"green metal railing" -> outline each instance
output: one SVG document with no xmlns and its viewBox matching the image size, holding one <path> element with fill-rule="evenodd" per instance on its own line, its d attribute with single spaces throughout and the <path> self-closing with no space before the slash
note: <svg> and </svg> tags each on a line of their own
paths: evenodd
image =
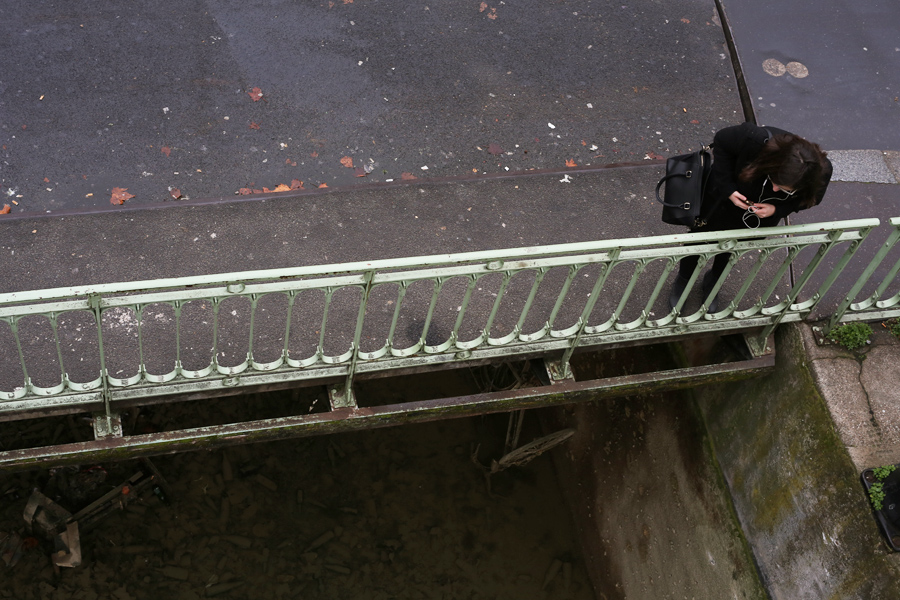
<svg viewBox="0 0 900 600">
<path fill-rule="evenodd" d="M 352 390 L 353 378 L 361 373 L 535 354 L 559 354 L 558 372 L 565 375 L 572 352 L 581 347 L 661 339 L 701 333 L 752 332 L 751 347 L 761 354 L 769 335 L 781 323 L 802 320 L 818 308 L 879 220 L 857 220 L 752 230 L 676 235 L 224 274 L 0 294 L 0 420 L 38 408 L 50 415 L 100 405 L 109 417 L 119 401 L 312 379 L 340 379 L 331 401 L 334 408 L 355 406 Z M 843 319 L 883 318 L 900 315 L 900 293 L 882 299 L 900 269 L 899 260 L 868 299 L 853 303 L 900 238 L 900 219 L 891 219 L 892 232 L 829 319 L 828 328 Z M 711 315 L 707 298 L 697 298 L 699 268 L 674 310 L 668 308 L 668 286 L 680 258 L 696 254 L 701 268 L 722 252 L 730 255 L 728 266 L 709 296 L 723 291 L 722 310 Z"/>
</svg>

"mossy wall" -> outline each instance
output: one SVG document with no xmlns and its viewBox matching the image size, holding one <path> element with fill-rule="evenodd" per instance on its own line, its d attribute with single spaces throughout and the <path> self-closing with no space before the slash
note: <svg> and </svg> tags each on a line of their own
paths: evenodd
<svg viewBox="0 0 900 600">
<path fill-rule="evenodd" d="M 688 391 L 647 394 L 541 409 L 540 413 L 546 433 L 572 427 L 576 434 L 552 453 L 560 486 L 581 537 L 583 552 L 598 600 L 660 599 L 669 598 L 765 600 L 766 594 L 758 578 L 752 556 L 742 536 L 706 434 L 703 420 Z M 578 355 L 572 365 L 576 375 L 586 378 L 613 377 L 641 370 L 673 368 L 666 346 L 623 349 L 592 356 Z"/>
<path fill-rule="evenodd" d="M 833 426 L 832 418 L 808 371 L 798 326 L 781 326 L 777 336 L 777 367 L 771 375 L 748 381 L 697 388 L 695 395 L 745 534 L 753 550 L 766 587 L 774 599 L 855 599 L 866 600 L 900 598 L 900 555 L 891 553 L 882 539 L 856 471 Z"/>
</svg>

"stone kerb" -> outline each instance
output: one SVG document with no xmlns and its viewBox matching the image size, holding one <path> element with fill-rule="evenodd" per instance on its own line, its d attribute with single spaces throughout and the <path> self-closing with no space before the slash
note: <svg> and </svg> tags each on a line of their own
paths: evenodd
<svg viewBox="0 0 900 600">
<path fill-rule="evenodd" d="M 799 326 L 811 374 L 831 414 L 836 429 L 858 471 L 887 464 L 900 463 L 900 366 L 900 341 L 877 324 L 872 324 L 875 332 L 869 345 L 855 353 L 833 344 L 818 345 L 810 327 L 806 325 Z"/>
</svg>

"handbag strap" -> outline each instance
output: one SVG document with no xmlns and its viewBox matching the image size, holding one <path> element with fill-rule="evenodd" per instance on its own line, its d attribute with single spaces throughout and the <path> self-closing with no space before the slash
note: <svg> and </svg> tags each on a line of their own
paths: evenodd
<svg viewBox="0 0 900 600">
<path fill-rule="evenodd" d="M 657 201 L 664 206 L 675 208 L 679 208 L 683 210 L 689 210 L 691 206 L 691 202 L 686 202 L 679 204 L 668 203 L 660 196 L 660 190 L 665 183 L 670 179 L 676 177 L 691 177 L 693 173 L 689 172 L 685 174 L 678 173 L 674 174 L 668 174 L 659 180 L 656 186 L 655 193 Z M 702 163 L 705 160 L 710 160 L 709 151 L 713 146 L 712 144 L 701 147 L 702 148 L 696 152 L 701 155 L 701 171 L 700 176 L 703 177 L 705 170 L 706 165 Z M 701 191 L 707 181 L 701 181 Z"/>
<path fill-rule="evenodd" d="M 660 189 L 666 182 L 668 180 L 674 177 L 688 177 L 684 174 L 669 174 L 660 179 L 656 186 L 655 194 L 658 202 L 667 207 L 679 208 L 683 210 L 689 210 L 691 206 L 691 202 L 687 202 L 680 204 L 667 203 L 660 195 Z"/>
</svg>

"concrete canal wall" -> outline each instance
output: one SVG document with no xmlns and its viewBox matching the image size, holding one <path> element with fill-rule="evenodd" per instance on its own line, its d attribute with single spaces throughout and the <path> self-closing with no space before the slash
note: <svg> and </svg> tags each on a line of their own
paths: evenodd
<svg viewBox="0 0 900 600">
<path fill-rule="evenodd" d="M 697 402 L 704 415 L 712 442 L 745 535 L 753 549 L 764 583 L 774 599 L 832 598 L 851 599 L 900 598 L 900 555 L 890 553 L 876 525 L 858 475 L 863 468 L 898 460 L 900 447 L 888 408 L 896 412 L 900 383 L 895 377 L 900 348 L 880 332 L 866 352 L 856 355 L 835 347 L 818 347 L 807 325 L 782 327 L 777 337 L 778 364 L 773 375 L 738 384 L 713 386 L 696 391 Z"/>
<path fill-rule="evenodd" d="M 871 346 L 856 354 L 834 346 L 817 346 L 808 325 L 783 326 L 776 337 L 777 365 L 774 372 L 756 379 L 704 387 L 685 393 L 637 397 L 586 404 L 546 413 L 546 422 L 554 428 L 562 423 L 575 427 L 578 433 L 555 459 L 563 495 L 569 499 L 599 600 L 618 598 L 692 598 L 857 599 L 863 600 L 900 598 L 900 554 L 891 553 L 876 524 L 858 475 L 865 468 L 900 461 L 896 408 L 900 387 L 900 345 L 880 326 Z M 603 369 L 629 369 L 642 362 L 666 359 L 640 349 L 612 358 Z"/>
</svg>

